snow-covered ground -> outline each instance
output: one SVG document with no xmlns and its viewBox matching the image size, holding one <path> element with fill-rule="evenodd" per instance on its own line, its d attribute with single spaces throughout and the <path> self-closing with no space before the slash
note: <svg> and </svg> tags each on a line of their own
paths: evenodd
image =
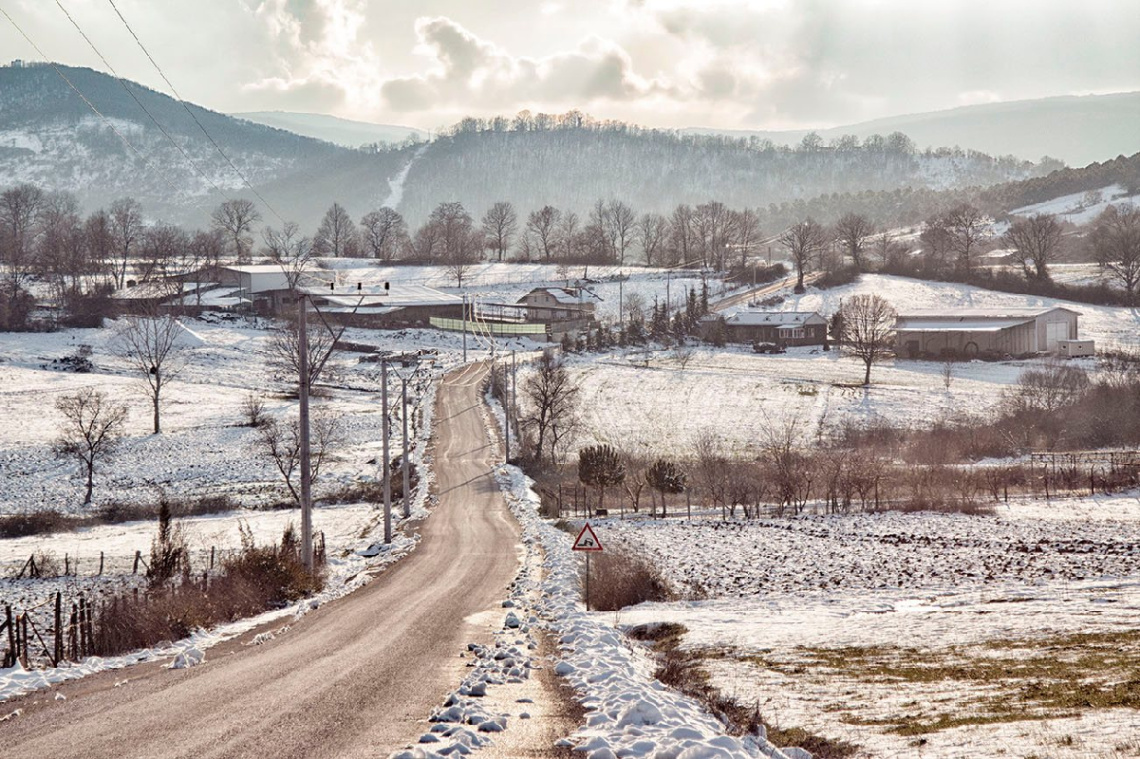
<svg viewBox="0 0 1140 759">
<path fill-rule="evenodd" d="M 1009 214 L 1019 216 L 1030 216 L 1036 214 L 1054 214 L 1062 221 L 1066 221 L 1078 225 L 1085 225 L 1095 220 L 1109 205 L 1140 204 L 1140 195 L 1130 195 L 1126 189 L 1117 183 L 1089 192 L 1080 192 L 1062 196 L 1046 201 L 1014 209 Z"/>
<path fill-rule="evenodd" d="M 817 348 L 793 348 L 783 355 L 759 355 L 742 346 L 721 348 L 693 347 L 685 367 L 675 351 L 631 350 L 597 356 L 571 357 L 572 372 L 581 385 L 582 427 L 577 438 L 578 447 L 604 441 L 628 450 L 676 454 L 689 453 L 696 438 L 709 429 L 731 450 L 745 453 L 756 449 L 764 426 L 796 417 L 808 437 L 824 434 L 843 424 L 877 420 L 910 425 L 926 424 L 942 416 L 986 412 L 1032 361 L 964 362 L 953 364 L 950 386 L 946 386 L 941 362 L 887 359 L 873 367 L 871 388 L 862 388 L 863 366 L 856 358 Z M 857 294 L 881 294 L 899 311 L 963 307 L 978 308 L 1068 306 L 1080 312 L 1080 336 L 1096 339 L 1098 347 L 1140 344 L 1140 311 L 995 292 L 961 284 L 929 282 L 881 275 L 865 275 L 851 285 L 820 291 L 813 288 L 798 296 L 786 290 L 785 299 L 776 309 L 835 313 L 843 300 Z M 1096 363 L 1090 359 L 1080 363 L 1092 371 Z"/>
<path fill-rule="evenodd" d="M 947 757 L 999 755 L 1073 757 L 1130 755 L 1140 743 L 1140 722 L 1128 708 L 1048 708 L 1032 705 L 1029 678 L 1010 669 L 999 681 L 982 683 L 970 668 L 1052 656 L 1077 662 L 1108 645 L 1132 657 L 1136 615 L 1140 610 L 1140 493 L 1045 502 L 1011 502 L 989 517 L 919 513 L 805 517 L 747 522 L 606 519 L 592 523 L 604 546 L 643 555 L 692 600 L 638 606 L 613 617 L 623 626 L 669 621 L 686 625 L 685 646 L 713 654 L 705 663 L 716 685 L 745 704 L 756 703 L 767 720 L 860 745 L 866 757 L 912 757 Z M 891 730 L 895 726 L 972 716 L 979 720 L 907 735 Z M 1089 669 L 1088 679 L 1127 680 L 1128 670 Z M 951 675 L 914 677 L 917 667 L 945 667 Z M 1010 716 L 1000 705 L 1008 700 L 1035 718 Z M 1100 644 L 1080 636 L 1105 636 Z"/>
</svg>

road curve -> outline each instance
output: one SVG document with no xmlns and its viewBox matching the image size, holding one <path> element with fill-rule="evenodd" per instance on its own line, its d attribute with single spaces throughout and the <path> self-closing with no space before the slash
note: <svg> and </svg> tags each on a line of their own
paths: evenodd
<svg viewBox="0 0 1140 759">
<path fill-rule="evenodd" d="M 437 399 L 434 451 L 439 504 L 422 526 L 422 541 L 415 551 L 355 593 L 308 614 L 266 645 L 245 647 L 235 642 L 208 650 L 206 664 L 178 672 L 150 664 L 91 677 L 18 700 L 6 706 L 24 709 L 23 715 L 0 724 L 0 743 L 6 756 L 110 758 L 221 757 L 377 757 L 410 744 L 424 729 L 424 719 L 462 679 L 464 659 L 458 657 L 469 641 L 491 639 L 490 630 L 471 617 L 497 607 L 517 569 L 518 530 L 490 473 L 493 452 L 481 411 L 481 364 L 455 371 L 442 382 Z M 56 691 L 68 699 L 54 700 Z"/>
</svg>

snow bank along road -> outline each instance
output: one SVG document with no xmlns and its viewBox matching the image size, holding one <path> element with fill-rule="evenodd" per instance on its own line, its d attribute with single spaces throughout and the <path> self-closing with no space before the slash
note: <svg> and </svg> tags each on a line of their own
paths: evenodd
<svg viewBox="0 0 1140 759">
<path fill-rule="evenodd" d="M 460 654 L 471 640 L 489 641 L 490 630 L 473 622 L 473 616 L 499 607 L 517 567 L 518 529 L 491 474 L 492 453 L 481 411 L 482 366 L 469 366 L 450 375 L 439 389 L 435 451 L 439 504 L 422 527 L 422 541 L 415 551 L 354 594 L 308 614 L 264 645 L 226 644 L 210 650 L 204 664 L 176 671 L 148 665 L 96 676 L 16 700 L 8 706 L 24 709 L 21 715 L 0 724 L 0 742 L 6 756 L 121 757 L 376 757 L 413 742 L 424 730 L 423 721 L 463 677 Z"/>
</svg>

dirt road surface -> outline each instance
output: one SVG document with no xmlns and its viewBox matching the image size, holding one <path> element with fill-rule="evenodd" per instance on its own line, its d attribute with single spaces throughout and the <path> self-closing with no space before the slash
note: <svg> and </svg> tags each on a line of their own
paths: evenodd
<svg viewBox="0 0 1140 759">
<path fill-rule="evenodd" d="M 22 707 L 23 714 L 0 724 L 0 742 L 5 756 L 102 759 L 186 757 L 380 757 L 414 742 L 426 728 L 424 720 L 463 679 L 466 643 L 492 640 L 487 620 L 499 606 L 517 569 L 518 530 L 490 473 L 494 452 L 481 413 L 482 366 L 469 366 L 450 375 L 440 387 L 437 401 L 435 455 L 439 504 L 422 526 L 422 541 L 415 551 L 355 593 L 306 615 L 268 644 L 245 646 L 252 634 L 208 650 L 205 664 L 176 672 L 157 665 L 142 665 L 77 681 L 5 704 L 4 713 Z M 542 747 L 517 746 L 518 755 L 542 755 Z M 551 733 L 536 738 L 548 746 Z"/>
</svg>

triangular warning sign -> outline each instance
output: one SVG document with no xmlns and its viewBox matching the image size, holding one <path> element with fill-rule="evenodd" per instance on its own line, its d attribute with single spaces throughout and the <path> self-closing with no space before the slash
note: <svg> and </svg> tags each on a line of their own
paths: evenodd
<svg viewBox="0 0 1140 759">
<path fill-rule="evenodd" d="M 577 551 L 603 551 L 603 548 L 592 528 L 587 521 L 575 541 L 572 550 Z"/>
</svg>

